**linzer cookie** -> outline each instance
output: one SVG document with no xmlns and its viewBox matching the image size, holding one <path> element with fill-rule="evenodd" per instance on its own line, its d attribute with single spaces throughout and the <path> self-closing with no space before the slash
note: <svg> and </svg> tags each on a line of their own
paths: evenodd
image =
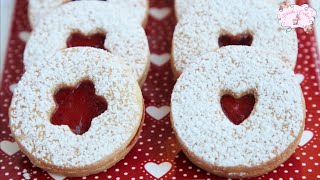
<svg viewBox="0 0 320 180">
<path fill-rule="evenodd" d="M 231 5 L 229 4 L 233 2 L 226 1 L 222 1 L 202 0 L 196 0 L 198 1 L 190 0 L 175 0 L 175 13 L 178 20 L 184 16 L 195 13 L 200 14 L 214 12 L 213 10 L 212 12 L 212 6 L 218 6 L 221 4 L 219 3 L 224 3 L 226 5 Z M 247 0 L 247 2 L 259 3 L 266 4 L 272 4 L 275 9 L 279 9 L 281 4 L 287 2 L 290 4 L 294 4 L 294 0 L 267 0 L 262 0 L 258 1 L 254 0 Z M 246 8 L 250 9 L 250 6 Z M 242 5 L 240 4 L 235 4 L 238 5 Z M 233 13 L 229 14 L 232 15 L 232 14 Z"/>
<path fill-rule="evenodd" d="M 292 70 L 285 68 L 285 64 L 277 56 L 252 47 L 238 46 L 229 46 L 221 48 L 215 52 L 211 52 L 194 61 L 198 63 L 192 63 L 183 73 L 178 80 L 174 88 L 171 101 L 171 119 L 173 128 L 184 153 L 196 165 L 207 171 L 216 175 L 231 178 L 246 178 L 258 176 L 271 171 L 288 159 L 294 152 L 300 140 L 304 129 L 305 109 L 305 104 L 301 89 Z"/>
<path fill-rule="evenodd" d="M 112 166 L 124 157 L 132 148 L 138 139 L 144 118 L 142 93 L 137 82 L 131 75 L 131 70 L 121 63 L 121 59 L 111 54 L 99 49 L 87 47 L 77 47 L 59 51 L 47 61 L 41 61 L 26 72 L 15 90 L 9 113 L 10 121 L 9 125 L 13 136 L 22 151 L 26 154 L 33 164 L 49 172 L 69 176 L 85 176 L 100 172 Z"/>
<path fill-rule="evenodd" d="M 148 9 L 149 5 L 147 0 L 108 0 L 103 3 L 107 3 L 119 6 L 123 9 L 126 9 L 124 15 L 128 15 L 127 18 L 132 18 L 132 20 L 143 25 L 146 25 L 147 21 Z M 39 21 L 47 15 L 51 13 L 51 11 L 60 6 L 67 3 L 70 3 L 74 0 L 29 0 L 28 10 L 29 12 L 29 20 L 32 27 L 35 28 Z M 87 0 L 85 1 L 89 1 L 91 0 Z"/>
<path fill-rule="evenodd" d="M 123 14 L 122 10 L 113 4 L 100 1 L 78 1 L 63 5 L 55 10 L 38 24 L 37 28 L 32 32 L 29 40 L 26 46 L 24 54 L 24 61 L 26 71 L 38 61 L 51 60 L 47 58 L 51 56 L 58 50 L 70 47 L 81 46 L 90 46 L 100 48 L 122 58 L 126 64 L 132 69 L 133 75 L 140 84 L 144 82 L 150 65 L 149 58 L 149 50 L 147 38 L 143 28 L 139 25 L 128 20 Z"/>
<path fill-rule="evenodd" d="M 276 18 L 272 18 L 277 14 L 277 9 L 271 5 L 260 1 L 232 0 L 227 1 L 231 3 L 225 3 L 225 1 L 219 1 L 210 9 L 210 13 L 204 14 L 192 14 L 181 19 L 176 26 L 173 39 L 173 50 L 172 67 L 176 78 L 181 74 L 184 69 L 198 57 L 206 53 L 224 46 L 233 45 L 239 45 L 256 47 L 273 53 L 281 55 L 281 58 L 276 60 L 284 61 L 291 70 L 295 67 L 298 51 L 297 36 L 295 31 L 288 32 L 280 26 Z"/>
</svg>

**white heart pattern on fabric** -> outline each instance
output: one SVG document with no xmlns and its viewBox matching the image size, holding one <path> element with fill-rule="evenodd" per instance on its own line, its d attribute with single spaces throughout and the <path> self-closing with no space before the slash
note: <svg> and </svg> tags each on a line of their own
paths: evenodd
<svg viewBox="0 0 320 180">
<path fill-rule="evenodd" d="M 309 142 L 313 137 L 313 135 L 314 135 L 312 131 L 306 130 L 305 130 L 302 135 L 302 137 L 299 143 L 299 146 L 303 146 Z"/>
<path fill-rule="evenodd" d="M 164 8 L 150 8 L 149 13 L 152 17 L 158 20 L 162 20 L 168 16 L 170 14 L 171 10 L 170 8 L 166 7 Z"/>
<path fill-rule="evenodd" d="M 171 56 L 170 55 L 169 53 L 165 53 L 160 55 L 156 54 L 151 54 L 150 59 L 152 63 L 158 66 L 162 66 L 163 65 L 169 61 Z"/>
<path fill-rule="evenodd" d="M 30 32 L 24 31 L 23 31 L 19 33 L 19 37 L 22 41 L 27 42 L 30 36 Z"/>
<path fill-rule="evenodd" d="M 146 163 L 144 167 L 148 173 L 149 173 L 153 176 L 157 178 L 159 178 L 163 176 L 167 173 L 168 173 L 172 166 L 172 164 L 168 162 L 164 162 L 160 164 L 158 164 L 151 162 L 147 162 L 149 163 Z"/>
<path fill-rule="evenodd" d="M 55 180 L 62 180 L 67 177 L 63 176 L 51 173 L 48 172 L 49 175 Z"/>
<path fill-rule="evenodd" d="M 9 87 L 10 90 L 13 94 L 14 92 L 14 91 L 17 86 L 17 84 L 11 84 Z"/>
<path fill-rule="evenodd" d="M 295 77 L 297 81 L 297 83 L 298 81 L 300 85 L 304 80 L 304 75 L 302 74 L 296 74 Z"/>
<path fill-rule="evenodd" d="M 3 141 L 1 141 L 0 146 L 1 150 L 7 154 L 7 155 L 11 156 L 19 151 L 20 149 L 17 144 L 16 142 L 13 142 L 5 140 Z"/>
<path fill-rule="evenodd" d="M 146 112 L 152 117 L 157 120 L 160 120 L 166 116 L 170 111 L 170 107 L 168 106 L 163 106 L 159 108 L 154 106 L 150 106 L 146 108 Z"/>
</svg>

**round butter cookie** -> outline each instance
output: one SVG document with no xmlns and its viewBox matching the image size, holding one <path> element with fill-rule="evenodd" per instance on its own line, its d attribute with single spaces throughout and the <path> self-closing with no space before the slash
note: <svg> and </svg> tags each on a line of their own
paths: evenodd
<svg viewBox="0 0 320 180">
<path fill-rule="evenodd" d="M 194 164 L 207 171 L 216 175 L 231 178 L 247 178 L 259 176 L 273 170 L 287 160 L 294 152 L 301 138 L 304 129 L 305 111 L 305 103 L 301 88 L 292 70 L 286 68 L 282 61 L 277 61 L 279 57 L 251 47 L 229 46 L 206 54 L 190 65 L 178 79 L 173 91 L 171 102 L 171 120 L 174 131 L 184 153 Z"/>
<path fill-rule="evenodd" d="M 25 73 L 15 90 L 9 111 L 10 121 L 9 125 L 13 135 L 22 152 L 26 154 L 33 164 L 49 172 L 73 177 L 85 176 L 100 172 L 112 166 L 123 158 L 132 148 L 138 139 L 144 119 L 144 108 L 142 95 L 139 85 L 131 75 L 131 71 L 124 65 L 118 57 L 99 49 L 87 47 L 79 47 L 60 50 L 50 58 L 50 63 L 43 61 L 39 62 Z"/>
<path fill-rule="evenodd" d="M 214 12 L 210 7 L 214 6 L 218 6 L 220 3 L 224 3 L 226 5 L 230 5 L 230 3 L 233 3 L 226 0 L 227 1 L 222 1 L 202 0 L 196 0 L 198 1 L 190 0 L 175 0 L 175 11 L 176 17 L 178 20 L 182 17 L 189 14 L 195 13 Z M 256 1 L 253 3 L 271 4 L 276 8 L 274 9 L 279 9 L 280 5 L 286 1 L 284 0 L 258 0 L 260 1 L 254 0 L 246 0 L 249 1 Z M 295 1 L 293 0 L 289 0 L 288 3 L 290 4 L 294 4 Z M 240 2 L 239 4 L 235 4 L 237 5 L 241 5 Z"/>
<path fill-rule="evenodd" d="M 279 60 L 284 60 L 288 67 L 294 69 L 296 63 L 298 48 L 297 36 L 295 31 L 288 32 L 280 26 L 277 18 L 271 18 L 277 16 L 277 11 L 272 5 L 258 1 L 236 0 L 229 0 L 227 4 L 222 1 L 218 1 L 215 5 L 210 7 L 211 2 L 207 8 L 210 9 L 210 13 L 199 13 L 186 16 L 180 20 L 176 26 L 173 38 L 173 50 L 172 67 L 175 77 L 178 78 L 185 68 L 198 57 L 206 53 L 224 46 L 233 45 L 240 45 L 256 47 L 282 56 Z"/>
<path fill-rule="evenodd" d="M 149 5 L 147 0 L 107 0 L 107 1 L 103 3 L 108 3 L 126 10 L 125 15 L 129 14 L 130 15 L 126 18 L 131 18 L 138 23 L 139 23 L 144 26 L 146 25 L 148 16 L 148 11 Z M 29 20 L 30 23 L 32 28 L 35 28 L 36 26 L 42 18 L 49 14 L 54 9 L 64 4 L 72 2 L 74 0 L 29 0 L 28 8 Z M 95 1 L 93 0 L 82 0 L 85 1 Z"/>
<path fill-rule="evenodd" d="M 76 1 L 62 6 L 54 10 L 39 23 L 36 29 L 32 32 L 28 42 L 27 42 L 24 54 L 24 59 L 25 69 L 28 70 L 35 62 L 46 60 L 53 60 L 47 57 L 51 56 L 57 51 L 65 48 L 79 46 L 90 46 L 100 48 L 120 57 L 124 60 L 125 64 L 129 66 L 132 70 L 133 75 L 140 85 L 145 81 L 150 64 L 149 57 L 150 53 L 147 38 L 143 28 L 138 24 L 129 21 L 124 17 L 120 11 L 111 4 L 100 1 Z"/>
</svg>

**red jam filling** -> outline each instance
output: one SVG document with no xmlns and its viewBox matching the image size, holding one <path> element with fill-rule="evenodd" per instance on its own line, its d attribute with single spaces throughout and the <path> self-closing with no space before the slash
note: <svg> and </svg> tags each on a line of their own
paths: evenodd
<svg viewBox="0 0 320 180">
<path fill-rule="evenodd" d="M 98 33 L 90 35 L 88 35 L 88 36 L 78 32 L 71 34 L 67 40 L 67 46 L 68 48 L 72 47 L 87 46 L 107 50 L 104 46 L 106 35 L 102 33 Z"/>
<path fill-rule="evenodd" d="M 252 35 L 248 33 L 243 33 L 245 34 L 239 34 L 235 36 L 229 34 L 221 35 L 218 40 L 219 47 L 227 46 L 232 45 L 236 45 L 251 46 L 253 40 L 253 36 Z"/>
<path fill-rule="evenodd" d="M 254 95 L 251 94 L 243 96 L 241 98 L 237 99 L 235 98 L 231 95 L 223 95 L 220 101 L 222 109 L 225 114 L 229 119 L 230 121 L 236 125 L 237 125 L 241 124 L 244 120 L 248 118 L 252 111 L 254 107 L 255 103 L 255 99 Z"/>
<path fill-rule="evenodd" d="M 95 89 L 94 85 L 91 81 L 87 80 L 82 82 L 75 87 L 65 87 L 58 90 L 54 95 L 54 99 L 56 103 L 56 109 L 51 119 L 51 123 L 55 125 L 68 125 L 74 134 L 81 135 L 88 131 L 89 127 L 90 129 L 92 119 L 98 116 L 107 110 L 108 104 L 106 100 L 102 97 L 95 94 Z"/>
</svg>

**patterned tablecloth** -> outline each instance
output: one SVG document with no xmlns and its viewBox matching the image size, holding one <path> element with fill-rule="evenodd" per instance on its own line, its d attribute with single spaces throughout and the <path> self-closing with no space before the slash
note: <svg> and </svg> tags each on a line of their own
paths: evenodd
<svg viewBox="0 0 320 180">
<path fill-rule="evenodd" d="M 176 22 L 173 6 L 173 0 L 150 0 L 150 15 L 148 24 L 146 28 L 150 48 L 152 65 L 146 81 L 142 88 L 146 107 L 146 119 L 140 139 L 131 152 L 121 161 L 111 168 L 101 173 L 77 179 L 152 179 L 156 178 L 171 179 L 223 179 L 205 172 L 191 163 L 182 152 L 176 140 L 170 124 L 170 96 L 175 83 L 172 79 L 172 74 L 169 62 L 172 36 Z M 296 151 L 292 157 L 278 168 L 269 173 L 256 179 L 272 178 L 277 179 L 281 178 L 286 179 L 320 179 L 320 141 L 319 137 L 320 111 L 320 100 L 319 71 L 318 67 L 319 63 L 316 40 L 314 33 L 306 34 L 302 29 L 298 29 L 299 45 L 298 62 L 295 71 L 301 84 L 306 101 L 307 114 L 306 121 L 306 127 L 301 141 Z M 24 71 L 22 59 L 23 51 L 30 32 L 27 16 L 27 0 L 18 0 L 16 6 L 11 34 L 3 74 L 3 79 L 0 90 L 0 123 L 0 179 L 20 179 L 24 178 L 39 179 L 61 179 L 65 177 L 50 174 L 32 165 L 28 159 L 19 149 L 11 136 L 8 126 L 8 109 L 12 96 L 12 92 Z"/>
</svg>

